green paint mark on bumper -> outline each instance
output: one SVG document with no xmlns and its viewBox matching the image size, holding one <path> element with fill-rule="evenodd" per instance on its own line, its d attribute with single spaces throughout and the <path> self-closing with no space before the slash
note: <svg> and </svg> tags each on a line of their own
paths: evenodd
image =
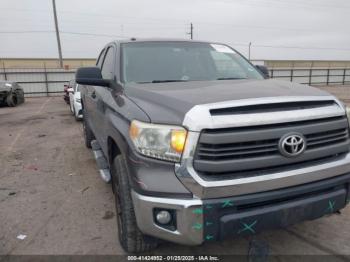
<svg viewBox="0 0 350 262">
<path fill-rule="evenodd" d="M 203 225 L 200 223 L 195 223 L 192 228 L 197 229 L 195 230 L 199 230 L 202 229 Z"/>
<path fill-rule="evenodd" d="M 227 200 L 223 202 L 222 207 L 222 208 L 229 207 L 233 206 L 233 202 L 231 200 Z"/>
<path fill-rule="evenodd" d="M 243 228 L 238 231 L 237 233 L 239 234 L 245 231 L 250 231 L 251 233 L 255 233 L 255 231 L 253 227 L 254 227 L 257 222 L 257 220 L 256 220 L 250 224 L 248 224 L 241 222 L 241 223 L 243 227 Z"/>
<path fill-rule="evenodd" d="M 193 210 L 192 213 L 195 214 L 203 214 L 203 209 L 201 208 L 197 208 Z"/>
</svg>

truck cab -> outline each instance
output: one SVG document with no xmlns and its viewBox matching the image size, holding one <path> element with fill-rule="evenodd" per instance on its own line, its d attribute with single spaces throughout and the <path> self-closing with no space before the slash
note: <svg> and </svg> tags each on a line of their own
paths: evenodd
<svg viewBox="0 0 350 262">
<path fill-rule="evenodd" d="M 226 238 L 253 235 L 263 230 L 283 227 L 306 220 L 310 220 L 334 213 L 347 205 L 350 197 L 350 169 L 349 110 L 335 97 L 314 87 L 270 79 L 238 52 L 225 44 L 208 42 L 166 39 L 131 39 L 108 43 L 100 53 L 95 67 L 79 68 L 76 74 L 76 82 L 82 86 L 81 97 L 85 142 L 87 147 L 93 147 L 103 179 L 111 183 L 115 196 L 119 239 L 126 252 L 142 252 L 156 247 L 160 239 L 187 245 L 199 245 L 205 242 L 220 241 Z"/>
</svg>

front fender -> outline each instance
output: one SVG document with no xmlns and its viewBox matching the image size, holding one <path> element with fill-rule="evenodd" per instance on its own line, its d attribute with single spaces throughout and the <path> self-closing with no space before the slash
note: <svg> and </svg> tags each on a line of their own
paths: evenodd
<svg viewBox="0 0 350 262">
<path fill-rule="evenodd" d="M 129 181 L 132 188 L 137 192 L 144 195 L 171 196 L 185 198 L 191 198 L 192 195 L 179 180 L 175 174 L 175 164 L 173 163 L 150 158 L 142 156 L 136 151 L 130 138 L 129 137 L 129 131 L 130 121 L 115 113 L 110 112 L 107 117 L 108 121 L 108 135 L 107 142 L 113 140 L 117 145 L 119 150 L 126 158 L 129 174 Z M 108 157 L 109 163 L 112 163 L 111 155 L 108 151 Z M 106 148 L 110 148 L 109 144 Z"/>
</svg>

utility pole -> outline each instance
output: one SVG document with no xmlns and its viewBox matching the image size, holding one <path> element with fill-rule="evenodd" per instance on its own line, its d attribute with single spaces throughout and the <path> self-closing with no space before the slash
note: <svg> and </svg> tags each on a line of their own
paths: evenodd
<svg viewBox="0 0 350 262">
<path fill-rule="evenodd" d="M 193 40 L 193 31 L 194 27 L 193 29 L 193 23 L 190 23 L 190 32 L 186 34 L 189 34 L 190 35 L 190 39 Z"/>
<path fill-rule="evenodd" d="M 252 43 L 250 41 L 249 43 L 248 55 L 248 59 L 250 62 L 251 58 L 251 47 Z"/>
<path fill-rule="evenodd" d="M 56 8 L 55 0 L 52 0 L 53 9 L 54 15 L 55 26 L 57 42 L 58 47 L 59 59 L 59 63 L 61 68 L 63 68 L 62 52 L 61 47 L 60 37 L 59 33 L 58 22 Z"/>
</svg>

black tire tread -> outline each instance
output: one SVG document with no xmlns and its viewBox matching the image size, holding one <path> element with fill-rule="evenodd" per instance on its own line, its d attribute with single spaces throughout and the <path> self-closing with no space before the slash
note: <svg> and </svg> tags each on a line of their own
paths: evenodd
<svg viewBox="0 0 350 262">
<path fill-rule="evenodd" d="M 122 224 L 123 230 L 120 239 L 121 244 L 125 251 L 132 253 L 137 253 L 142 252 L 149 251 L 157 247 L 158 243 L 157 239 L 145 235 L 138 229 L 133 205 L 128 177 L 128 172 L 126 163 L 125 159 L 123 155 L 118 155 L 114 160 L 114 166 L 115 172 L 111 173 L 115 173 L 113 178 L 118 180 L 118 184 L 119 192 L 114 193 L 119 195 L 120 205 L 122 212 L 121 216 L 124 223 Z"/>
<path fill-rule="evenodd" d="M 73 114 L 76 121 L 77 121 L 81 120 L 77 117 L 75 108 L 73 105 Z"/>
<path fill-rule="evenodd" d="M 84 114 L 83 121 L 84 138 L 84 139 L 86 147 L 89 148 L 91 148 L 91 142 L 96 139 L 92 131 L 87 122 L 85 115 Z"/>
<path fill-rule="evenodd" d="M 6 101 L 7 105 L 10 107 L 14 107 L 18 104 L 14 101 L 14 96 L 16 96 L 12 93 L 11 93 L 7 96 Z"/>
</svg>

